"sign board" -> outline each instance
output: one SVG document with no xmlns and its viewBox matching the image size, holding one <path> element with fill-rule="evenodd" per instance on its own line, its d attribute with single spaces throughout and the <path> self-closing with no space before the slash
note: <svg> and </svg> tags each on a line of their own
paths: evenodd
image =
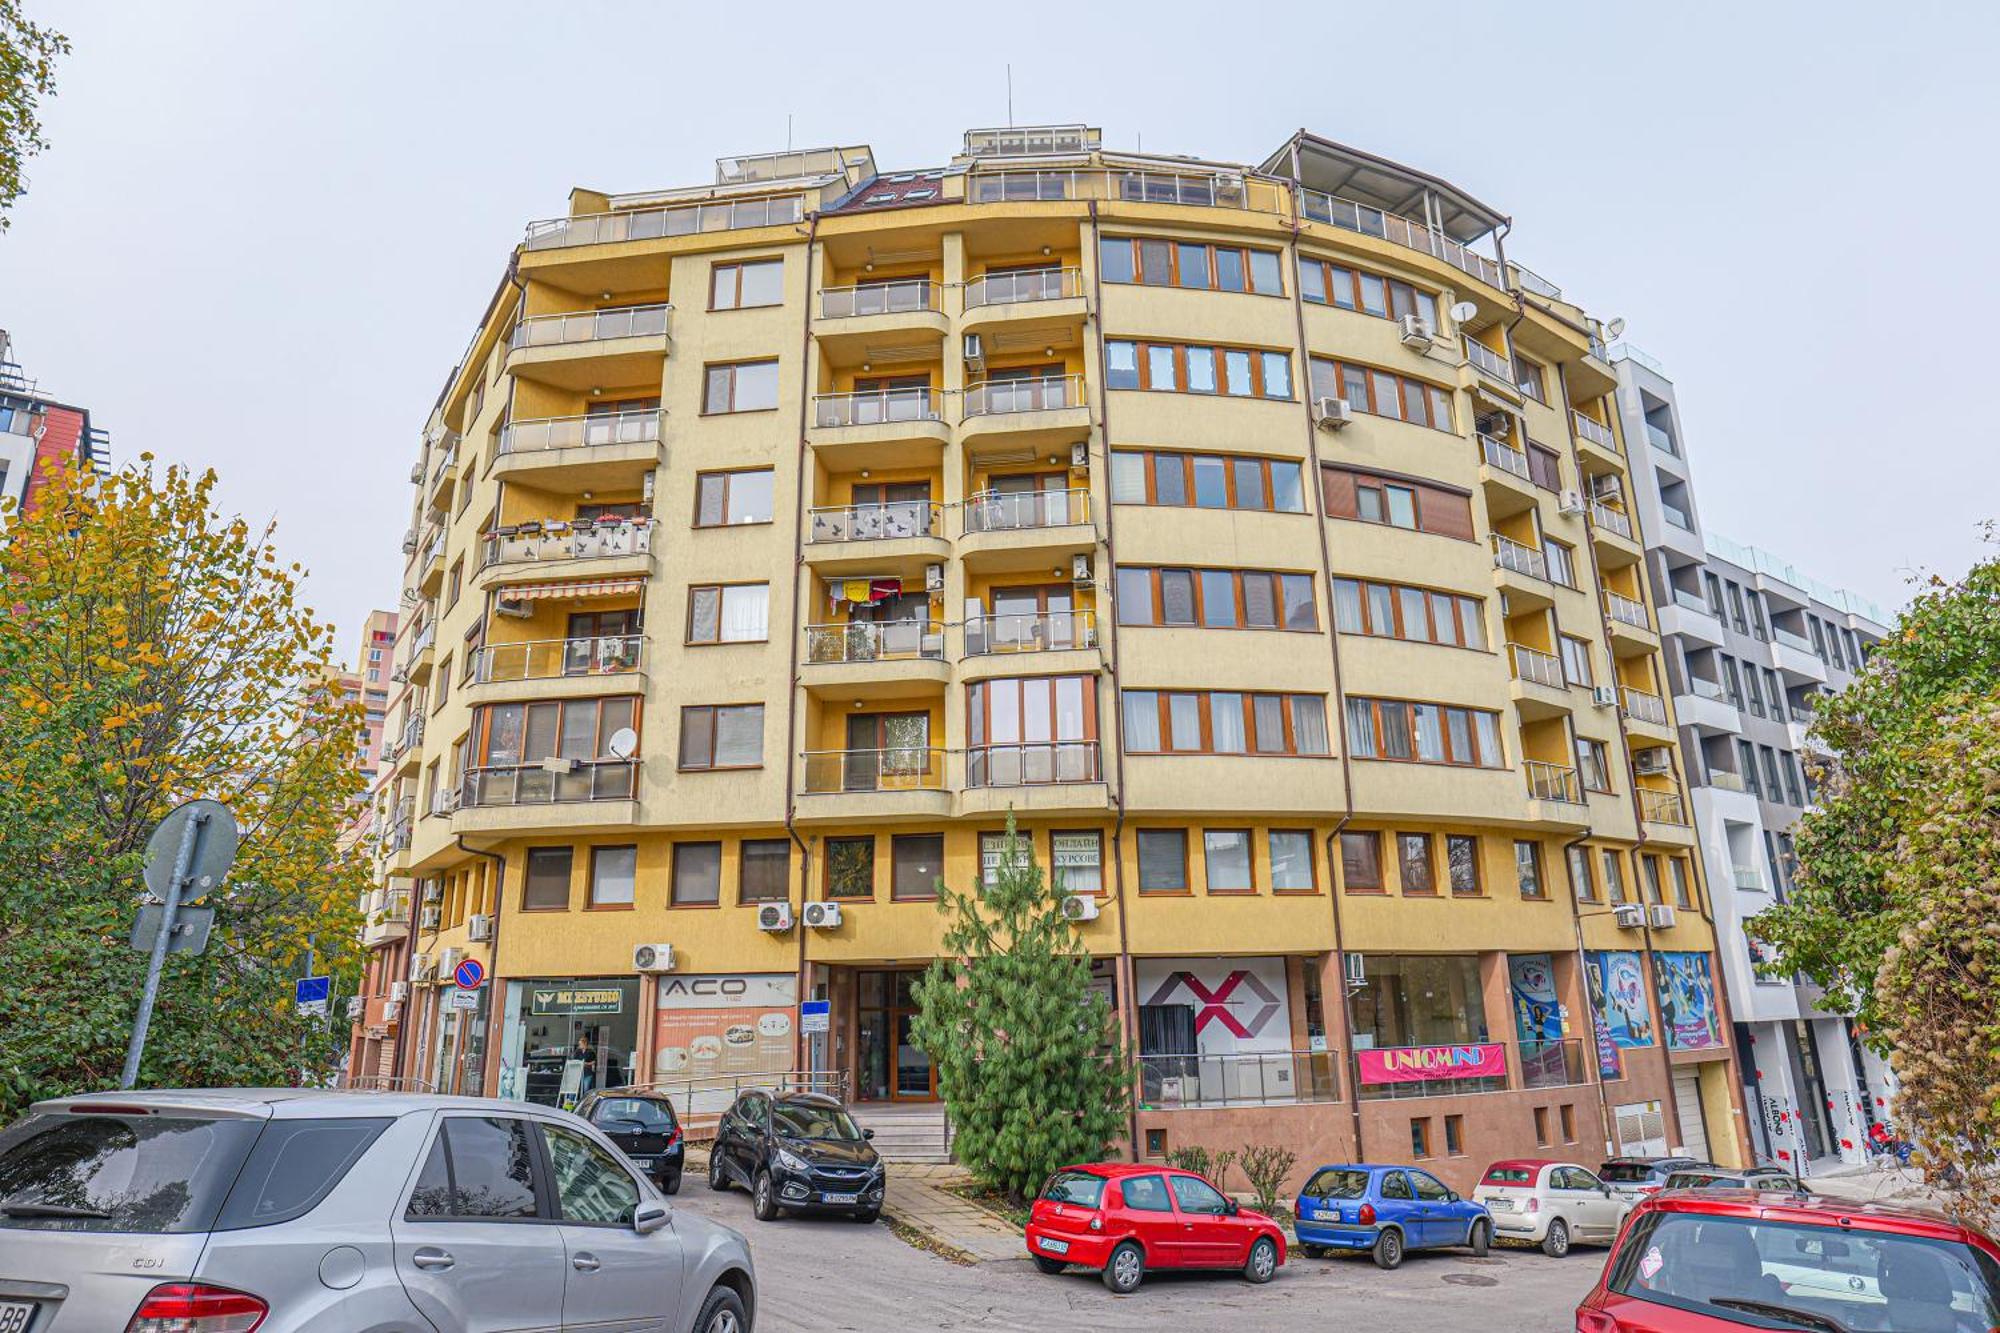
<svg viewBox="0 0 2000 1333">
<path fill-rule="evenodd" d="M 238 845 L 238 828 L 232 813 L 218 801 L 197 798 L 173 810 L 161 821 L 148 841 L 142 875 L 150 892 L 164 899 L 175 870 L 183 834 L 191 821 L 205 815 L 182 894 L 183 903 L 197 903 L 222 882 L 234 862 Z"/>
<path fill-rule="evenodd" d="M 214 909 L 210 907 L 182 907 L 176 912 L 173 932 L 169 941 L 169 952 L 204 953 L 214 918 Z M 164 916 L 164 904 L 152 904 L 141 907 L 136 917 L 130 939 L 131 948 L 143 953 L 151 953 Z"/>
<path fill-rule="evenodd" d="M 483 965 L 478 959 L 468 958 L 459 963 L 454 972 L 453 976 L 457 986 L 465 991 L 476 991 L 485 981 L 485 970 Z"/>
<path fill-rule="evenodd" d="M 661 975 L 656 982 L 656 1008 L 663 1010 L 790 1007 L 795 1001 L 796 977 L 790 973 L 744 974 Z"/>
<path fill-rule="evenodd" d="M 457 1011 L 467 1011 L 476 1010 L 482 1001 L 479 991 L 475 989 L 454 989 L 448 992 L 448 1008 Z"/>
<path fill-rule="evenodd" d="M 1356 1052 L 1359 1083 L 1369 1085 L 1494 1077 L 1505 1078 L 1507 1071 L 1506 1048 L 1497 1042 L 1368 1049 Z"/>
<path fill-rule="evenodd" d="M 579 1100 L 586 1063 L 581 1059 L 572 1058 L 565 1061 L 562 1071 L 558 1094 L 558 1104 L 561 1109 L 573 1109 Z"/>
<path fill-rule="evenodd" d="M 330 997 L 331 989 L 331 978 L 327 976 L 308 976 L 295 980 L 295 1003 L 301 1007 L 316 1006 L 323 1010 Z"/>
<path fill-rule="evenodd" d="M 534 986 L 531 991 L 531 1013 L 540 1016 L 585 1014 L 616 1014 L 622 1012 L 623 992 L 618 986 L 597 987 L 564 985 L 560 986 Z"/>
<path fill-rule="evenodd" d="M 807 1034 L 824 1033 L 830 1031 L 830 1000 L 809 1000 L 800 1003 L 800 1032 Z"/>
</svg>

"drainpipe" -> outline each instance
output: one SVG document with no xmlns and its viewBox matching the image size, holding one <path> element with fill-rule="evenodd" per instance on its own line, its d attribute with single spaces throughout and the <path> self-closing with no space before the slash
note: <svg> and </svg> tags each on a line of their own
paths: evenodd
<svg viewBox="0 0 2000 1333">
<path fill-rule="evenodd" d="M 504 1036 L 500 1029 L 504 1019 L 504 1006 L 496 1006 L 494 997 L 499 994 L 500 980 L 499 973 L 502 893 L 504 888 L 506 861 L 504 856 L 489 850 L 472 847 L 465 842 L 464 835 L 455 835 L 455 843 L 461 851 L 489 859 L 493 864 L 492 924 L 489 951 L 494 963 L 489 975 L 487 1005 L 488 1046 L 482 1078 L 482 1087 L 497 1086 L 494 1081 Z"/>
<path fill-rule="evenodd" d="M 1307 490 L 1319 494 L 1321 504 L 1308 510 L 1317 532 L 1327 609 L 1327 631 L 1333 680 L 1330 698 L 1341 768 L 1341 816 L 1326 840 L 1329 897 L 1334 950 L 1343 980 L 1336 1010 L 1339 1048 L 1345 1069 L 1359 1069 L 1353 1062 L 1351 1017 L 1345 984 L 1344 938 L 1336 853 L 1340 836 L 1354 816 L 1351 757 L 1344 700 L 1339 687 L 1342 677 L 1339 636 L 1333 601 L 1330 541 L 1324 507 L 1324 476 L 1318 448 L 1318 429 L 1312 418 L 1310 380 L 1311 358 L 1298 279 L 1298 238 L 1301 232 L 1299 138 L 1295 136 L 1290 146 L 1294 208 L 1287 247 L 1290 256 L 1296 337 L 1300 361 L 1296 381 L 1304 408 L 1307 449 L 1312 484 Z M 1358 1079 L 1350 1084 L 1348 1095 L 1356 1160 L 1365 1160 Z M 1322 986 L 1322 1008 L 1329 1001 Z"/>
<path fill-rule="evenodd" d="M 803 628 L 804 590 L 810 578 L 804 566 L 803 545 L 806 518 L 808 454 L 807 419 L 810 396 L 812 298 L 819 285 L 813 268 L 820 211 L 809 213 L 806 237 L 807 289 L 801 335 L 801 346 L 794 545 L 795 567 L 794 578 L 795 600 L 788 669 L 789 695 L 786 718 L 785 829 L 801 855 L 799 921 L 795 924 L 796 944 L 795 997 L 801 1004 L 807 997 L 806 931 L 801 919 L 810 884 L 811 850 L 796 829 L 795 775 L 797 755 L 792 742 L 796 732 L 798 698 L 803 684 L 799 670 L 799 634 Z M 803 1071 L 807 1065 L 807 1038 L 803 1030 L 795 1030 L 795 1067 Z"/>
</svg>

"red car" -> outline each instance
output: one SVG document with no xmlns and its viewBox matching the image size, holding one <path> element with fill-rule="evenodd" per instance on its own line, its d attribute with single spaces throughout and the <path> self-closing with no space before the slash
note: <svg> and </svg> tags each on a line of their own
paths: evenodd
<svg viewBox="0 0 2000 1333">
<path fill-rule="evenodd" d="M 1268 1215 L 1241 1207 L 1201 1176 L 1176 1169 L 1133 1163 L 1101 1163 L 1065 1167 L 1050 1178 L 1034 1205 L 1026 1231 L 1027 1248 L 1042 1272 L 1055 1275 L 1071 1264 L 1100 1270 L 1106 1286 L 1117 1294 L 1136 1290 L 1148 1268 L 1236 1270 L 1252 1283 L 1270 1282 L 1286 1258 L 1285 1233 Z"/>
<path fill-rule="evenodd" d="M 1766 1190 L 1664 1191 L 1635 1206 L 1596 1286 L 1575 1311 L 1577 1333 L 1716 1333 L 1744 1329 L 1810 1330 L 1814 1333 L 1989 1333 L 2000 1326 L 2000 1245 L 1934 1212 Z"/>
</svg>

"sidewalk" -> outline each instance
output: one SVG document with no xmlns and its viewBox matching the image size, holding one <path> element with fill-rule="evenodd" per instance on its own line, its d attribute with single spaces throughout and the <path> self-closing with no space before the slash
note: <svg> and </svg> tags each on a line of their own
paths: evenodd
<svg viewBox="0 0 2000 1333">
<path fill-rule="evenodd" d="M 980 1263 L 1024 1258 L 1027 1253 L 1022 1233 L 998 1216 L 943 1187 L 968 1183 L 970 1176 L 963 1168 L 955 1165 L 890 1164 L 884 1214 L 922 1234 L 942 1248 L 958 1252 L 966 1258 Z"/>
<path fill-rule="evenodd" d="M 1811 1191 L 1853 1201 L 1906 1205 L 1913 1204 L 1940 1206 L 1943 1200 L 1939 1194 L 1924 1184 L 1921 1172 L 1912 1167 L 1882 1167 L 1870 1165 L 1840 1167 L 1816 1173 L 1804 1182 Z"/>
</svg>

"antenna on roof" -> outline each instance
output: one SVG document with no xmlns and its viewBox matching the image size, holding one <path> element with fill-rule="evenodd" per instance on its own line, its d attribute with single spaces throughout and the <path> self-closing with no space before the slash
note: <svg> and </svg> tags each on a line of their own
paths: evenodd
<svg viewBox="0 0 2000 1333">
<path fill-rule="evenodd" d="M 1011 61 L 1005 65 L 1006 75 L 1007 123 L 1008 128 L 1013 128 L 1014 122 L 1011 70 Z"/>
<path fill-rule="evenodd" d="M 787 118 L 787 128 L 786 151 L 790 152 L 792 148 L 793 138 L 793 117 L 792 113 L 788 113 Z"/>
</svg>

